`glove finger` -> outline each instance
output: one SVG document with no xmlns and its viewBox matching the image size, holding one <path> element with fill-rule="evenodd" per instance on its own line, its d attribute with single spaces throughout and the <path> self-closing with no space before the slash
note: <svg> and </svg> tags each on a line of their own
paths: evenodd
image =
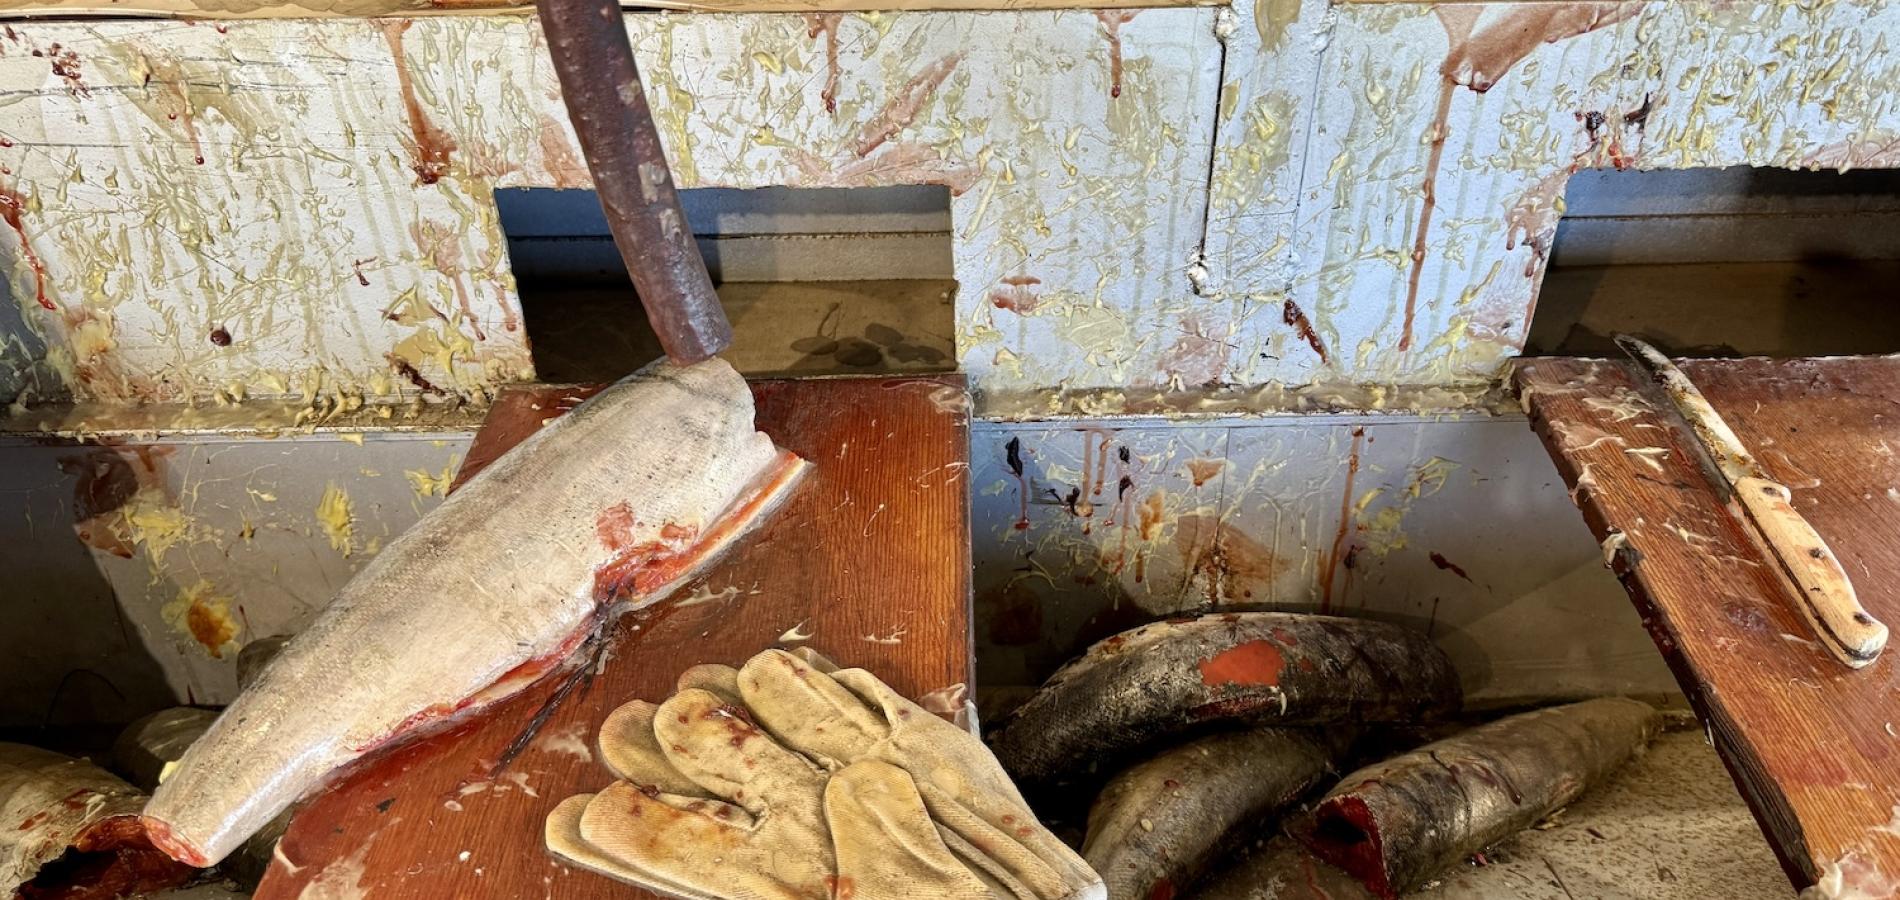
<svg viewBox="0 0 1900 900">
<path fill-rule="evenodd" d="M 845 669 L 832 674 L 833 681 L 876 710 L 895 727 L 893 745 L 883 750 L 914 771 L 918 788 L 936 820 L 975 846 L 988 849 L 986 857 L 1039 898 L 1063 897 L 1079 886 L 1100 880 L 1083 859 L 1041 825 L 991 751 L 979 739 L 903 697 L 871 673 L 861 669 Z"/>
<path fill-rule="evenodd" d="M 713 895 L 673 883 L 654 874 L 633 869 L 620 860 L 587 843 L 581 836 L 580 823 L 584 811 L 596 794 L 583 794 L 565 799 L 551 811 L 544 826 L 545 844 L 555 856 L 580 867 L 615 879 L 683 900 L 720 900 Z"/>
<path fill-rule="evenodd" d="M 738 670 L 728 665 L 707 663 L 692 666 L 681 673 L 676 682 L 676 692 L 696 688 L 710 691 L 736 705 L 742 701 L 738 683 Z"/>
<path fill-rule="evenodd" d="M 808 807 L 815 818 L 824 775 L 811 761 L 781 745 L 754 724 L 745 708 L 728 704 L 716 694 L 702 689 L 687 689 L 664 702 L 656 713 L 654 731 L 663 752 L 675 769 L 716 796 L 729 799 L 757 816 L 769 806 Z"/>
<path fill-rule="evenodd" d="M 889 726 L 881 714 L 826 675 L 782 650 L 769 650 L 755 656 L 739 671 L 739 684 L 747 706 L 755 711 L 763 725 L 793 748 L 848 765 L 889 734 Z"/>
<path fill-rule="evenodd" d="M 650 796 L 625 782 L 615 782 L 588 801 L 581 814 L 578 833 L 587 846 L 649 884 L 672 886 L 662 889 L 685 897 L 768 898 L 775 900 L 815 900 L 829 896 L 824 882 L 832 867 L 831 855 L 819 828 L 795 828 L 770 834 L 754 827 L 743 811 L 718 801 Z"/>
<path fill-rule="evenodd" d="M 658 707 L 646 701 L 636 700 L 622 705 L 608 714 L 599 731 L 597 746 L 603 764 L 619 778 L 673 794 L 711 796 L 704 789 L 676 769 L 662 751 L 654 732 L 654 720 Z"/>
<path fill-rule="evenodd" d="M 962 840 L 977 856 L 970 861 L 1006 884 L 1020 885 L 1027 893 L 1020 896 L 1051 900 L 1068 896 L 1083 884 L 1100 881 L 1093 871 L 1071 851 L 1065 856 L 1074 857 L 1075 866 L 1067 865 L 1068 859 L 1046 859 L 1043 853 L 1025 844 L 1023 840 L 1049 834 L 1032 818 L 1025 822 L 1012 816 L 1011 823 L 1000 828 L 928 784 L 918 784 L 917 788 L 932 819 L 939 825 Z"/>
<path fill-rule="evenodd" d="M 826 674 L 837 671 L 842 667 L 814 649 L 807 646 L 798 646 L 785 651 L 815 669 Z"/>
<path fill-rule="evenodd" d="M 982 880 L 947 848 L 931 820 L 908 772 L 881 761 L 867 760 L 847 766 L 832 777 L 825 788 L 825 809 L 837 858 L 836 896 L 954 898 L 986 898 L 992 895 Z"/>
<path fill-rule="evenodd" d="M 939 787 L 957 796 L 982 796 L 995 799 L 1013 819 L 1028 815 L 1028 804 L 988 747 L 978 738 L 900 695 L 870 672 L 860 669 L 846 669 L 833 674 L 833 680 L 894 724 L 902 723 L 904 751 L 924 747 L 933 757 L 954 759 L 959 764 L 954 766 L 931 766 L 928 778 Z M 1000 823 L 1000 814 L 991 820 Z"/>
</svg>

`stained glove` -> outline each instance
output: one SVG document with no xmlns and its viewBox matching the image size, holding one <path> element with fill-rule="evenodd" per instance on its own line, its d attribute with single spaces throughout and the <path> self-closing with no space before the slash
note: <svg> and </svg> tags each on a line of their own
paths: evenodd
<svg viewBox="0 0 1900 900">
<path fill-rule="evenodd" d="M 1082 900 L 1107 896 L 1101 880 L 1083 859 L 1042 826 L 989 749 L 979 739 L 899 695 L 867 670 L 842 669 L 807 649 L 794 654 L 773 649 L 757 655 L 739 670 L 736 681 L 740 697 L 763 727 L 785 744 L 835 770 L 873 760 L 907 771 L 946 845 L 992 880 L 1010 896 L 1024 900 Z"/>
<path fill-rule="evenodd" d="M 722 666 L 697 666 L 680 676 L 680 692 L 659 707 L 637 700 L 612 712 L 600 730 L 600 759 L 623 780 L 596 794 L 571 798 L 556 807 L 545 826 L 549 849 L 576 864 L 674 897 L 701 898 L 944 898 L 1054 900 L 1074 892 L 1037 894 L 1012 872 L 1025 868 L 1021 861 L 1000 862 L 975 849 L 968 837 L 992 840 L 1010 856 L 1022 855 L 1014 839 L 967 821 L 972 814 L 951 802 L 947 807 L 957 828 L 945 827 L 906 768 L 872 756 L 849 762 L 830 755 L 821 762 L 788 747 L 754 725 L 735 669 Z M 963 732 L 911 705 L 912 715 L 930 719 L 969 741 Z M 826 670 L 836 668 L 815 656 L 809 658 Z"/>
</svg>

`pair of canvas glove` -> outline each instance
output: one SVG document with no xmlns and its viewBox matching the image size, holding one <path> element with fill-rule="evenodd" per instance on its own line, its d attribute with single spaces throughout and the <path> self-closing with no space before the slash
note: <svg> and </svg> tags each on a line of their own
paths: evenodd
<svg viewBox="0 0 1900 900">
<path fill-rule="evenodd" d="M 598 743 L 603 762 L 622 779 L 596 794 L 568 798 L 551 813 L 545 828 L 550 849 L 569 861 L 659 893 L 689 900 L 951 898 L 1015 900 L 1103 900 L 1106 889 L 1087 863 L 1040 825 L 993 755 L 976 737 L 924 710 L 863 669 L 840 669 L 814 651 L 762 652 L 740 669 L 702 664 L 681 675 L 676 695 L 659 705 L 633 700 L 605 720 Z"/>
</svg>

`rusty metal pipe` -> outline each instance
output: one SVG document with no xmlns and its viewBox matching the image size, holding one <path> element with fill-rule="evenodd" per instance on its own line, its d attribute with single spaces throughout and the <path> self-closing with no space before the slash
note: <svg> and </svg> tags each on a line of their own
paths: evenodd
<svg viewBox="0 0 1900 900">
<path fill-rule="evenodd" d="M 729 346 L 732 332 L 682 210 L 616 0 L 536 0 L 537 10 L 569 113 L 615 242 L 666 355 L 680 364 L 698 363 Z"/>
</svg>

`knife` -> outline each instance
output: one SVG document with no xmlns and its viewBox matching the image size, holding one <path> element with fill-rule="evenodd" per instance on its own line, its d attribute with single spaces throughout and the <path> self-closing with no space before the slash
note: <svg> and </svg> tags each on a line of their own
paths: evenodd
<svg viewBox="0 0 1900 900">
<path fill-rule="evenodd" d="M 1689 427 L 1699 445 L 1729 489 L 1730 514 L 1739 506 L 1739 520 L 1773 565 L 1785 588 L 1798 598 L 1796 606 L 1827 650 L 1846 666 L 1859 669 L 1873 662 L 1885 646 L 1889 628 L 1865 611 L 1844 568 L 1823 539 L 1792 504 L 1790 489 L 1771 478 L 1695 385 L 1667 356 L 1641 339 L 1619 334 L 1614 340 L 1656 380 Z"/>
</svg>

